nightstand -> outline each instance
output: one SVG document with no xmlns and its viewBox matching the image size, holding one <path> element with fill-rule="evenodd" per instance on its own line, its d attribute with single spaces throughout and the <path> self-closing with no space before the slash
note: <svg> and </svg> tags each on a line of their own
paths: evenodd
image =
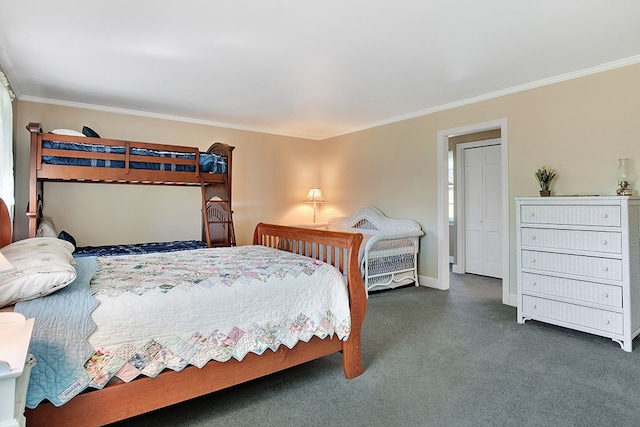
<svg viewBox="0 0 640 427">
<path fill-rule="evenodd" d="M 16 427 L 25 425 L 24 408 L 29 378 L 32 367 L 35 363 L 33 357 L 28 354 L 28 350 L 35 318 L 27 319 L 21 314 L 14 312 L 1 312 L 0 317 L 0 427 Z"/>
</svg>

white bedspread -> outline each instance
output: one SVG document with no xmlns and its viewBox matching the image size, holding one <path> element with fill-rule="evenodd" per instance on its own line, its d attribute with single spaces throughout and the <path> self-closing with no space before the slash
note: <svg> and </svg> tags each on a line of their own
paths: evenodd
<svg viewBox="0 0 640 427">
<path fill-rule="evenodd" d="M 98 257 L 99 268 L 91 283 L 90 289 L 100 304 L 91 315 L 97 327 L 88 341 L 97 351 L 85 366 L 92 378 L 91 387 L 102 387 L 114 374 L 127 382 L 141 374 L 153 377 L 165 368 L 178 370 L 190 364 L 201 367 L 209 360 L 225 361 L 233 357 L 240 360 L 249 352 L 260 354 L 268 349 L 276 350 L 281 343 L 291 348 L 300 340 L 307 341 L 313 336 L 325 337 L 335 334 L 341 339 L 347 339 L 350 329 L 348 292 L 342 274 L 331 266 L 312 259 L 261 246 L 243 246 L 238 247 L 114 257 Z"/>
</svg>

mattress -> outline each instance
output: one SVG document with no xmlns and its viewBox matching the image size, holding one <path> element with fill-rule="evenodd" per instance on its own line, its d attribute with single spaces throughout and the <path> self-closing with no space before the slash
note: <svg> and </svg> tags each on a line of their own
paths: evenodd
<svg viewBox="0 0 640 427">
<path fill-rule="evenodd" d="M 114 168 L 125 168 L 125 160 L 112 160 L 81 158 L 74 157 L 72 152 L 87 152 L 121 154 L 125 154 L 125 147 L 95 144 L 66 142 L 43 140 L 42 145 L 43 149 L 57 149 L 67 151 L 68 155 L 60 156 L 43 155 L 42 160 L 44 164 L 67 165 Z M 201 152 L 199 156 L 200 172 L 223 174 L 227 173 L 227 161 L 226 157 L 211 153 Z M 136 169 L 178 171 L 195 171 L 195 166 L 182 164 L 135 161 L 130 161 L 130 168 Z M 131 148 L 130 155 L 166 158 L 195 160 L 195 154 L 189 153 L 136 148 Z"/>
</svg>

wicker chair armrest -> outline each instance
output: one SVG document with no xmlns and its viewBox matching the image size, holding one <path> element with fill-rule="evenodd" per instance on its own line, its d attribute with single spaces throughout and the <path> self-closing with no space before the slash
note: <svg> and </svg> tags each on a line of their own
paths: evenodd
<svg viewBox="0 0 640 427">
<path fill-rule="evenodd" d="M 413 238 L 417 238 L 425 234 L 420 230 L 405 230 L 407 231 L 388 232 L 380 231 L 369 238 L 366 243 L 366 247 L 370 248 L 377 243 L 381 241 L 388 240 L 397 240 Z"/>
</svg>

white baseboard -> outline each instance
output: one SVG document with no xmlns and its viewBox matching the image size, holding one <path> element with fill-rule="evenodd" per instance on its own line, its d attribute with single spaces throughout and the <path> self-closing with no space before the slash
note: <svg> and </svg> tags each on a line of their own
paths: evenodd
<svg viewBox="0 0 640 427">
<path fill-rule="evenodd" d="M 509 293 L 507 297 L 505 299 L 503 296 L 503 304 L 515 307 L 517 307 L 517 294 L 515 294 Z"/>
<path fill-rule="evenodd" d="M 458 274 L 464 274 L 465 272 L 460 266 L 459 264 L 453 264 L 452 267 L 452 272 Z"/>
<path fill-rule="evenodd" d="M 423 286 L 437 289 L 441 290 L 445 290 L 449 288 L 443 288 L 437 278 L 435 278 L 428 276 L 419 275 L 418 278 L 420 286 Z"/>
</svg>

